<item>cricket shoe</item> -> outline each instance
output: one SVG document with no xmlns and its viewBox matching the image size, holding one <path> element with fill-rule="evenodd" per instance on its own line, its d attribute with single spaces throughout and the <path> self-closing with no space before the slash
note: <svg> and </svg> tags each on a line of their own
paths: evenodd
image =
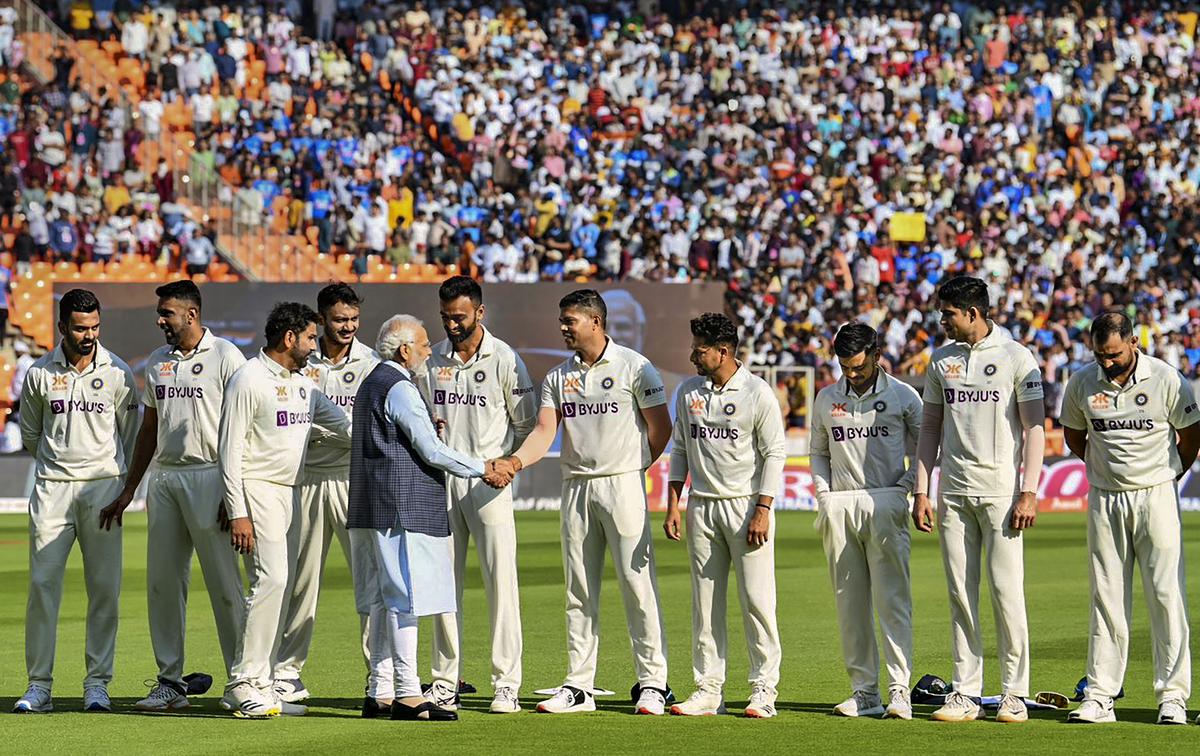
<svg viewBox="0 0 1200 756">
<path fill-rule="evenodd" d="M 1067 721 L 1071 723 L 1091 724 L 1098 723 L 1111 723 L 1117 721 L 1112 698 L 1088 697 L 1077 708 L 1069 713 Z"/>
<path fill-rule="evenodd" d="M 1157 723 L 1165 725 L 1186 725 L 1188 721 L 1185 701 L 1179 698 L 1172 698 L 1163 701 L 1159 707 L 1159 712 Z"/>
<path fill-rule="evenodd" d="M 752 687 L 752 693 L 744 712 L 745 717 L 759 719 L 776 717 L 775 703 L 777 694 L 775 689 L 760 683 L 754 683 Z"/>
<path fill-rule="evenodd" d="M 666 709 L 666 697 L 663 690 L 648 687 L 643 687 L 640 691 L 639 696 L 634 708 L 634 714 L 659 716 L 664 714 Z"/>
<path fill-rule="evenodd" d="M 298 703 L 308 699 L 311 695 L 303 683 L 299 678 L 284 680 L 276 680 L 273 685 L 273 691 L 282 701 L 290 703 Z"/>
<path fill-rule="evenodd" d="M 262 719 L 280 716 L 281 710 L 281 702 L 275 695 L 273 691 L 264 691 L 247 682 L 241 682 L 226 693 L 222 703 L 223 708 L 227 705 L 232 710 L 235 717 L 249 719 Z"/>
<path fill-rule="evenodd" d="M 35 685 L 30 685 L 22 698 L 17 701 L 12 709 L 13 713 L 47 713 L 52 711 L 53 707 L 50 689 Z"/>
<path fill-rule="evenodd" d="M 563 686 L 550 698 L 539 703 L 536 710 L 541 713 L 559 714 L 592 712 L 596 711 L 595 699 L 591 694 L 571 686 Z"/>
<path fill-rule="evenodd" d="M 953 691 L 947 695 L 944 705 L 932 713 L 931 717 L 932 721 L 953 722 L 962 722 L 986 719 L 986 714 L 981 706 L 970 698 L 956 691 Z"/>
<path fill-rule="evenodd" d="M 495 694 L 489 709 L 491 713 L 498 714 L 508 714 L 520 712 L 521 710 L 516 689 L 506 687 L 496 688 Z"/>
<path fill-rule="evenodd" d="M 1000 700 L 996 716 L 995 721 L 1002 723 L 1022 723 L 1029 720 L 1028 710 L 1023 698 L 1014 695 L 1004 694 Z"/>
<path fill-rule="evenodd" d="M 460 698 L 455 688 L 446 682 L 438 680 L 434 682 L 423 690 L 422 694 L 425 699 L 439 708 L 449 711 L 457 711 L 460 702 Z"/>
<path fill-rule="evenodd" d="M 150 712 L 161 712 L 188 708 L 190 703 L 183 691 L 180 687 L 173 683 L 160 678 L 152 684 L 149 695 L 133 704 L 136 710 Z"/>
<path fill-rule="evenodd" d="M 878 693 L 873 691 L 854 691 L 851 697 L 834 707 L 834 713 L 840 716 L 849 717 L 879 717 L 885 715 L 885 709 Z"/>
<path fill-rule="evenodd" d="M 907 688 L 903 686 L 892 686 L 889 691 L 889 702 L 884 714 L 884 719 L 894 719 L 911 720 L 913 715 L 909 692 Z"/>
<path fill-rule="evenodd" d="M 698 688 L 687 700 L 671 706 L 670 712 L 672 715 L 685 716 L 709 716 L 722 715 L 726 713 L 722 695 Z"/>
<path fill-rule="evenodd" d="M 84 711 L 90 713 L 112 713 L 112 704 L 109 695 L 105 686 L 101 685 L 92 685 L 84 688 L 83 703 Z"/>
</svg>

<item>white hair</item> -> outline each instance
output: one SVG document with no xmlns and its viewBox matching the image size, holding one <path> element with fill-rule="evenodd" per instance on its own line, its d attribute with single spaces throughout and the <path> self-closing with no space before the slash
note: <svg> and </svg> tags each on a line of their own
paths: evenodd
<svg viewBox="0 0 1200 756">
<path fill-rule="evenodd" d="M 383 360 L 395 360 L 401 346 L 407 344 L 414 344 L 417 330 L 423 327 L 423 322 L 414 316 L 403 314 L 399 314 L 391 317 L 382 324 L 376 342 L 376 351 Z"/>
</svg>

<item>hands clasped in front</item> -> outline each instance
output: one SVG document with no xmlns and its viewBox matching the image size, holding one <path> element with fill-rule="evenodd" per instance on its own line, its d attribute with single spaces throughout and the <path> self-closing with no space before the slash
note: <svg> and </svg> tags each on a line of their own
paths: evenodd
<svg viewBox="0 0 1200 756">
<path fill-rule="evenodd" d="M 494 488 L 499 489 L 506 487 L 511 483 L 515 475 L 522 467 L 520 460 L 514 456 L 491 459 L 485 463 L 485 472 L 482 480 L 488 485 Z"/>
</svg>

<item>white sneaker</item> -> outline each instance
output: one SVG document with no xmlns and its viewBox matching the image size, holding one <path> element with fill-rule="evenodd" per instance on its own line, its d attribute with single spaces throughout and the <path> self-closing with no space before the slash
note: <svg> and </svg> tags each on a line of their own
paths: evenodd
<svg viewBox="0 0 1200 756">
<path fill-rule="evenodd" d="M 773 718 L 776 714 L 775 703 L 777 694 L 775 689 L 760 683 L 754 683 L 751 696 L 744 712 L 744 716 L 748 718 Z"/>
<path fill-rule="evenodd" d="M 705 716 L 724 715 L 726 711 L 721 694 L 698 689 L 686 700 L 671 707 L 670 711 L 671 715 L 690 716 Z"/>
<path fill-rule="evenodd" d="M 893 719 L 912 720 L 912 709 L 910 699 L 910 695 L 908 689 L 902 686 L 892 686 L 889 691 L 889 702 L 883 717 L 889 719 Z"/>
<path fill-rule="evenodd" d="M 634 713 L 641 715 L 650 715 L 659 716 L 665 713 L 666 705 L 665 696 L 661 690 L 648 687 L 643 687 L 634 708 Z"/>
<path fill-rule="evenodd" d="M 153 682 L 149 695 L 134 704 L 134 708 L 141 711 L 158 712 L 188 708 L 190 703 L 182 691 L 172 685 L 165 683 L 161 680 Z"/>
<path fill-rule="evenodd" d="M 278 699 L 279 711 L 282 716 L 297 717 L 306 715 L 308 711 L 307 705 L 292 703 Z"/>
<path fill-rule="evenodd" d="M 47 713 L 52 711 L 53 707 L 50 689 L 30 684 L 23 697 L 16 702 L 12 711 L 16 713 Z"/>
<path fill-rule="evenodd" d="M 1159 713 L 1157 723 L 1167 725 L 1185 725 L 1188 721 L 1187 717 L 1186 704 L 1182 699 L 1176 698 L 1163 700 L 1159 707 Z"/>
<path fill-rule="evenodd" d="M 112 704 L 109 695 L 105 686 L 99 685 L 84 687 L 83 703 L 84 711 L 90 713 L 110 713 L 112 710 Z"/>
<path fill-rule="evenodd" d="M 931 719 L 935 721 L 950 722 L 962 722 L 986 719 L 986 714 L 981 706 L 968 697 L 958 692 L 951 692 L 947 697 L 944 705 L 932 713 Z"/>
<path fill-rule="evenodd" d="M 279 716 L 281 712 L 281 702 L 275 695 L 273 690 L 269 692 L 263 691 L 248 682 L 241 682 L 225 695 L 233 705 L 233 713 L 235 717 L 242 718 L 259 719 Z"/>
<path fill-rule="evenodd" d="M 1086 724 L 1099 723 L 1110 723 L 1117 722 L 1112 699 L 1108 698 L 1086 698 L 1077 708 L 1069 713 L 1067 721 L 1071 723 L 1082 723 Z"/>
<path fill-rule="evenodd" d="M 846 717 L 879 717 L 885 714 L 885 710 L 878 692 L 868 691 L 854 691 L 851 697 L 834 707 L 833 712 L 838 715 Z"/>
<path fill-rule="evenodd" d="M 594 697 L 589 693 L 570 686 L 562 686 L 554 696 L 539 703 L 537 707 L 537 712 L 556 714 L 592 712 L 596 710 Z"/>
<path fill-rule="evenodd" d="M 284 702 L 293 703 L 298 703 L 308 699 L 310 695 L 309 691 L 299 678 L 293 679 L 274 681 L 273 688 L 275 695 Z"/>
<path fill-rule="evenodd" d="M 520 712 L 521 708 L 516 690 L 506 687 L 502 687 L 496 689 L 492 702 L 489 709 L 491 713 L 500 714 L 507 714 Z"/>
<path fill-rule="evenodd" d="M 456 689 L 443 681 L 435 681 L 430 686 L 422 695 L 426 700 L 443 709 L 450 711 L 456 711 L 458 708 L 458 694 Z"/>
<path fill-rule="evenodd" d="M 1022 698 L 1014 695 L 1005 694 L 1001 698 L 996 716 L 995 721 L 1002 723 L 1020 723 L 1028 721 L 1028 712 L 1026 704 Z"/>
</svg>

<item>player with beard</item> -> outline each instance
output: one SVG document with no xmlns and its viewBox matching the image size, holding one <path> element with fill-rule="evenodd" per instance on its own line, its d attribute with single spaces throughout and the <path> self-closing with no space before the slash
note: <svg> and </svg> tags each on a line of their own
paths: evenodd
<svg viewBox="0 0 1200 756">
<path fill-rule="evenodd" d="M 214 614 L 218 639 L 228 675 L 243 627 L 245 608 L 237 558 L 223 529 L 223 489 L 218 462 L 218 433 L 225 386 L 246 359 L 234 344 L 216 336 L 201 324 L 201 294 L 193 281 L 181 280 L 158 287 L 157 321 L 167 344 L 153 352 L 147 362 L 143 398 L 145 408 L 128 477 L 119 496 L 100 515 L 104 528 L 122 525 L 122 518 L 152 460 L 156 467 L 148 482 L 147 593 L 151 642 L 158 667 L 158 678 L 149 695 L 134 705 L 142 711 L 178 710 L 189 706 L 183 674 L 188 589 L 193 551 L 197 554 Z"/>
<path fill-rule="evenodd" d="M 1200 449 L 1200 416 L 1190 383 L 1170 364 L 1139 351 L 1131 320 L 1119 311 L 1100 315 L 1091 325 L 1091 344 L 1096 361 L 1073 373 L 1066 387 L 1061 417 L 1065 439 L 1072 452 L 1085 461 L 1088 481 L 1088 535 L 1092 600 L 1086 698 L 1068 719 L 1080 723 L 1115 722 L 1113 700 L 1122 688 L 1128 654 L 1134 563 L 1139 564 L 1147 605 L 1153 651 L 1155 696 L 1159 705 L 1158 724 L 1186 724 L 1191 672 L 1186 581 L 1177 480 L 1190 469 Z"/>
<path fill-rule="evenodd" d="M 315 436 L 309 447 L 301 480 L 296 489 L 295 510 L 288 534 L 289 558 L 293 565 L 281 636 L 274 669 L 276 692 L 283 701 L 300 702 L 310 695 L 300 676 L 308 655 L 313 634 L 322 573 L 332 540 L 336 536 L 349 563 L 351 575 L 362 574 L 362 569 L 356 569 L 346 524 L 349 490 L 350 450 Z M 323 326 L 317 349 L 309 356 L 304 374 L 343 411 L 348 419 L 352 417 L 354 397 L 362 380 L 380 361 L 376 352 L 357 339 L 362 301 L 351 287 L 341 282 L 326 286 L 318 293 L 317 307 Z M 367 615 L 360 614 L 364 660 L 369 672 Z"/>
<path fill-rule="evenodd" d="M 85 711 L 108 712 L 112 707 L 107 688 L 113 674 L 122 566 L 122 533 L 101 527 L 100 510 L 120 492 L 132 454 L 139 421 L 135 378 L 126 364 L 100 345 L 100 303 L 92 292 L 75 288 L 64 295 L 59 304 L 60 345 L 30 366 L 23 387 L 20 426 L 24 446 L 35 458 L 35 482 L 29 505 L 29 593 L 26 614 L 26 659 L 29 687 L 13 709 L 17 712 L 47 712 L 53 709 L 51 698 L 57 626 L 66 563 L 76 539 L 80 543 L 88 598 L 83 701 Z"/>
<path fill-rule="evenodd" d="M 480 459 L 494 459 L 510 453 L 521 445 L 535 424 L 537 411 L 533 385 L 523 361 L 510 346 L 493 335 L 483 324 L 485 312 L 480 285 L 470 277 L 456 276 L 445 280 L 439 290 L 441 320 L 447 338 L 434 346 L 427 364 L 427 394 L 436 417 L 445 422 L 444 439 L 447 445 L 461 453 Z M 519 712 L 518 693 L 521 683 L 522 634 L 518 592 L 517 547 L 511 487 L 497 490 L 476 479 L 448 475 L 447 480 L 458 612 L 434 617 L 432 684 L 426 696 L 441 708 L 454 708 L 461 674 L 462 597 L 469 540 L 474 538 L 490 612 L 493 700 L 490 709 L 494 714 Z"/>
</svg>

